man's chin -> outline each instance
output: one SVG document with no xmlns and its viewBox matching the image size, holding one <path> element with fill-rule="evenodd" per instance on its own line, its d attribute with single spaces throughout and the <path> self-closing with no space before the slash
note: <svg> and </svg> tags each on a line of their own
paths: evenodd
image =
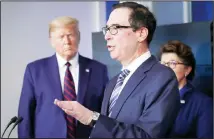
<svg viewBox="0 0 214 139">
<path fill-rule="evenodd" d="M 110 54 L 111 59 L 117 60 L 118 62 L 118 57 L 112 54 Z"/>
<path fill-rule="evenodd" d="M 69 51 L 65 52 L 65 55 L 73 57 L 74 56 L 78 53 L 73 51 L 72 51 Z"/>
<path fill-rule="evenodd" d="M 67 53 L 63 56 L 65 57 L 67 61 L 71 60 L 72 58 L 76 56 L 77 53 Z"/>
</svg>

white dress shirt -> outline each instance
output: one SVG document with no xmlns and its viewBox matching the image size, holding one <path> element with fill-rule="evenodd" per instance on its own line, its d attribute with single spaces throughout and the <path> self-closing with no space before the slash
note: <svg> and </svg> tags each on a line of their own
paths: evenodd
<svg viewBox="0 0 214 139">
<path fill-rule="evenodd" d="M 121 71 L 125 69 L 128 69 L 130 71 L 129 75 L 125 78 L 120 90 L 119 95 L 129 79 L 139 66 L 149 58 L 151 57 L 151 55 L 150 51 L 147 51 L 147 52 L 141 55 L 141 56 L 134 60 L 128 65 L 124 67 L 122 67 Z"/>
<path fill-rule="evenodd" d="M 60 78 L 62 90 L 63 94 L 64 92 L 64 79 L 67 66 L 65 64 L 68 62 L 71 64 L 70 69 L 69 67 L 71 74 L 72 74 L 75 86 L 76 93 L 77 95 L 78 89 L 79 73 L 79 65 L 78 58 L 79 60 L 79 55 L 78 53 L 69 61 L 67 61 L 61 57 L 57 52 L 56 55 L 56 56 L 58 64 Z"/>
</svg>

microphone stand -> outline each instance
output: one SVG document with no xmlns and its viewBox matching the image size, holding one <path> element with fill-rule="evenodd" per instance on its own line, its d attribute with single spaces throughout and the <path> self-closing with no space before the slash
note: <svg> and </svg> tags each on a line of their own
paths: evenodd
<svg viewBox="0 0 214 139">
<path fill-rule="evenodd" d="M 3 138 L 4 135 L 9 126 L 13 123 L 17 121 L 18 118 L 15 116 L 12 118 L 11 119 L 9 123 L 8 123 L 3 133 L 1 138 Z"/>
<path fill-rule="evenodd" d="M 16 121 L 11 130 L 10 129 L 10 134 L 9 132 L 8 139 L 13 130 L 16 126 L 17 125 L 22 122 L 23 118 L 21 117 L 19 117 Z"/>
</svg>

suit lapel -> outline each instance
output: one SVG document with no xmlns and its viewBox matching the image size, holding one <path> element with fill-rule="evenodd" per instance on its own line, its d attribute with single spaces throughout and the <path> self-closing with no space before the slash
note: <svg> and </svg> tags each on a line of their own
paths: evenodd
<svg viewBox="0 0 214 139">
<path fill-rule="evenodd" d="M 149 70 L 156 62 L 155 58 L 153 56 L 151 57 L 142 64 L 141 64 L 139 68 L 137 68 L 135 72 L 133 74 L 129 79 L 125 86 L 124 87 L 118 98 L 118 101 L 117 99 L 116 103 L 113 108 L 112 111 L 111 117 L 116 119 L 116 118 L 118 115 L 123 105 L 131 94 L 132 94 L 134 90 L 143 80 L 146 76 L 146 74 L 145 72 Z"/>
<path fill-rule="evenodd" d="M 86 91 L 89 78 L 90 77 L 91 69 L 87 66 L 89 62 L 83 57 L 79 55 L 79 80 L 78 91 L 79 89 L 77 97 L 78 103 L 79 101 L 82 105 L 83 103 Z"/>
<path fill-rule="evenodd" d="M 108 115 L 108 105 L 109 107 L 108 103 L 109 105 L 109 100 L 112 93 L 117 80 L 119 74 L 113 78 L 109 83 L 107 87 L 106 85 L 106 89 L 104 93 L 104 97 L 102 105 L 101 113 L 104 115 Z"/>
<path fill-rule="evenodd" d="M 56 96 L 57 99 L 61 100 L 63 99 L 62 90 L 60 79 L 59 70 L 57 62 L 56 55 L 54 55 L 48 60 L 47 67 L 47 75 L 49 79 L 48 81 L 49 81 L 51 85 L 54 89 L 53 89 L 54 91 L 52 92 L 56 94 L 53 95 Z"/>
</svg>

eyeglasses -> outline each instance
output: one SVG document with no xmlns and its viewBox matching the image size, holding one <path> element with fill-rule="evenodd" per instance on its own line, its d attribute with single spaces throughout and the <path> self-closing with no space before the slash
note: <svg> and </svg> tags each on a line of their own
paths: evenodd
<svg viewBox="0 0 214 139">
<path fill-rule="evenodd" d="M 187 64 L 176 61 L 172 61 L 166 62 L 160 61 L 160 63 L 173 69 L 176 68 L 177 65 L 180 64 L 186 65 Z"/>
<path fill-rule="evenodd" d="M 104 35 L 106 35 L 106 34 L 109 29 L 109 32 L 113 35 L 114 35 L 118 33 L 118 29 L 121 28 L 133 28 L 130 26 L 125 26 L 117 25 L 113 25 L 109 27 L 103 27 L 102 30 Z"/>
</svg>

